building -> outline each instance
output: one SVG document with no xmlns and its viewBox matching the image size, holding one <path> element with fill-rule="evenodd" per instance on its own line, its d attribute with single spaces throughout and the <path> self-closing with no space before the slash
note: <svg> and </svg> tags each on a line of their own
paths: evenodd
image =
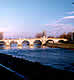
<svg viewBox="0 0 74 80">
<path fill-rule="evenodd" d="M 3 38 L 3 34 L 5 33 L 1 32 L 0 33 L 0 40 L 4 39 Z"/>
</svg>

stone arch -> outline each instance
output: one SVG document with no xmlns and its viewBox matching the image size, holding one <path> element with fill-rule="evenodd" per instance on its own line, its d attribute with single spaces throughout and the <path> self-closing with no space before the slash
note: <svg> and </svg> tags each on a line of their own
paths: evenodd
<svg viewBox="0 0 74 80">
<path fill-rule="evenodd" d="M 29 46 L 30 42 L 26 40 L 25 39 L 22 43 L 28 44 Z"/>
<path fill-rule="evenodd" d="M 16 41 L 11 41 L 10 44 L 14 43 L 18 44 L 18 42 Z"/>
<path fill-rule="evenodd" d="M 64 43 L 66 41 L 62 40 L 57 41 L 60 43 Z"/>
<path fill-rule="evenodd" d="M 28 40 L 24 40 L 22 43 L 22 47 L 29 47 L 30 43 Z"/>
<path fill-rule="evenodd" d="M 18 47 L 18 42 L 17 41 L 12 41 L 10 42 L 10 47 Z M 16 44 L 15 46 L 14 44 Z M 14 45 L 14 46 L 13 45 Z"/>
<path fill-rule="evenodd" d="M 42 45 L 42 42 L 40 40 L 36 40 L 32 43 L 34 43 Z"/>
<path fill-rule="evenodd" d="M 4 41 L 0 41 L 0 47 L 4 47 L 6 44 Z"/>
<path fill-rule="evenodd" d="M 55 42 L 52 40 L 47 40 L 46 43 L 47 45 L 47 43 L 52 44 Z"/>
<path fill-rule="evenodd" d="M 43 43 L 39 40 L 36 40 L 33 42 L 34 46 L 35 47 L 40 48 L 42 44 Z"/>
</svg>

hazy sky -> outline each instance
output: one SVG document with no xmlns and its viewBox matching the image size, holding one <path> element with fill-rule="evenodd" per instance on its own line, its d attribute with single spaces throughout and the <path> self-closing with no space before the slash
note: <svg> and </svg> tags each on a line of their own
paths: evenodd
<svg viewBox="0 0 74 80">
<path fill-rule="evenodd" d="M 55 34 L 56 31 L 58 35 L 58 32 L 65 32 L 72 31 L 74 27 L 73 28 L 74 24 L 73 25 L 74 21 L 74 7 L 72 3 L 74 0 L 0 0 L 0 31 L 9 32 L 29 32 L 31 33 L 36 32 L 40 32 L 44 30 L 44 29 L 50 33 L 53 34 Z"/>
</svg>

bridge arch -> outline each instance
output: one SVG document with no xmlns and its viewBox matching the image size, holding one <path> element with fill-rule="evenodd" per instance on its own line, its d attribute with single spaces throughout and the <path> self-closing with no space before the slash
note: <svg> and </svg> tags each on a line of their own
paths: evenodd
<svg viewBox="0 0 74 80">
<path fill-rule="evenodd" d="M 22 43 L 22 47 L 24 48 L 28 48 L 30 44 L 31 43 L 27 40 L 24 40 Z"/>
<path fill-rule="evenodd" d="M 36 47 L 40 48 L 42 44 L 43 43 L 39 40 L 35 40 L 34 43 L 33 41 L 34 47 Z"/>
<path fill-rule="evenodd" d="M 18 46 L 18 42 L 16 41 L 11 41 L 10 43 L 10 47 L 13 48 L 17 48 Z"/>
<path fill-rule="evenodd" d="M 54 43 L 54 40 L 47 40 L 46 43 L 47 45 L 47 43 L 52 44 Z"/>
<path fill-rule="evenodd" d="M 64 43 L 64 40 L 58 40 L 58 43 Z"/>
<path fill-rule="evenodd" d="M 2 48 L 6 46 L 6 43 L 4 41 L 0 41 L 0 48 Z"/>
</svg>

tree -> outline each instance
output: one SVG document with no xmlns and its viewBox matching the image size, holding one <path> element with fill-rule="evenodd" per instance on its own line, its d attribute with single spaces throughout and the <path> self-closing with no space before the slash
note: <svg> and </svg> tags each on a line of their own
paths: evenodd
<svg viewBox="0 0 74 80">
<path fill-rule="evenodd" d="M 60 38 L 67 38 L 67 37 L 66 33 L 63 33 L 63 34 L 58 37 Z"/>
<path fill-rule="evenodd" d="M 67 39 L 70 40 L 71 40 L 71 38 L 72 32 L 68 32 L 67 35 Z"/>
<path fill-rule="evenodd" d="M 54 38 L 54 36 L 48 36 L 48 38 Z"/>
<path fill-rule="evenodd" d="M 64 33 L 58 37 L 63 38 L 70 40 L 68 41 L 71 41 L 72 32 L 68 32 L 67 34 Z"/>
<path fill-rule="evenodd" d="M 37 38 L 40 38 L 44 35 L 42 33 L 38 33 L 34 36 Z"/>
</svg>

